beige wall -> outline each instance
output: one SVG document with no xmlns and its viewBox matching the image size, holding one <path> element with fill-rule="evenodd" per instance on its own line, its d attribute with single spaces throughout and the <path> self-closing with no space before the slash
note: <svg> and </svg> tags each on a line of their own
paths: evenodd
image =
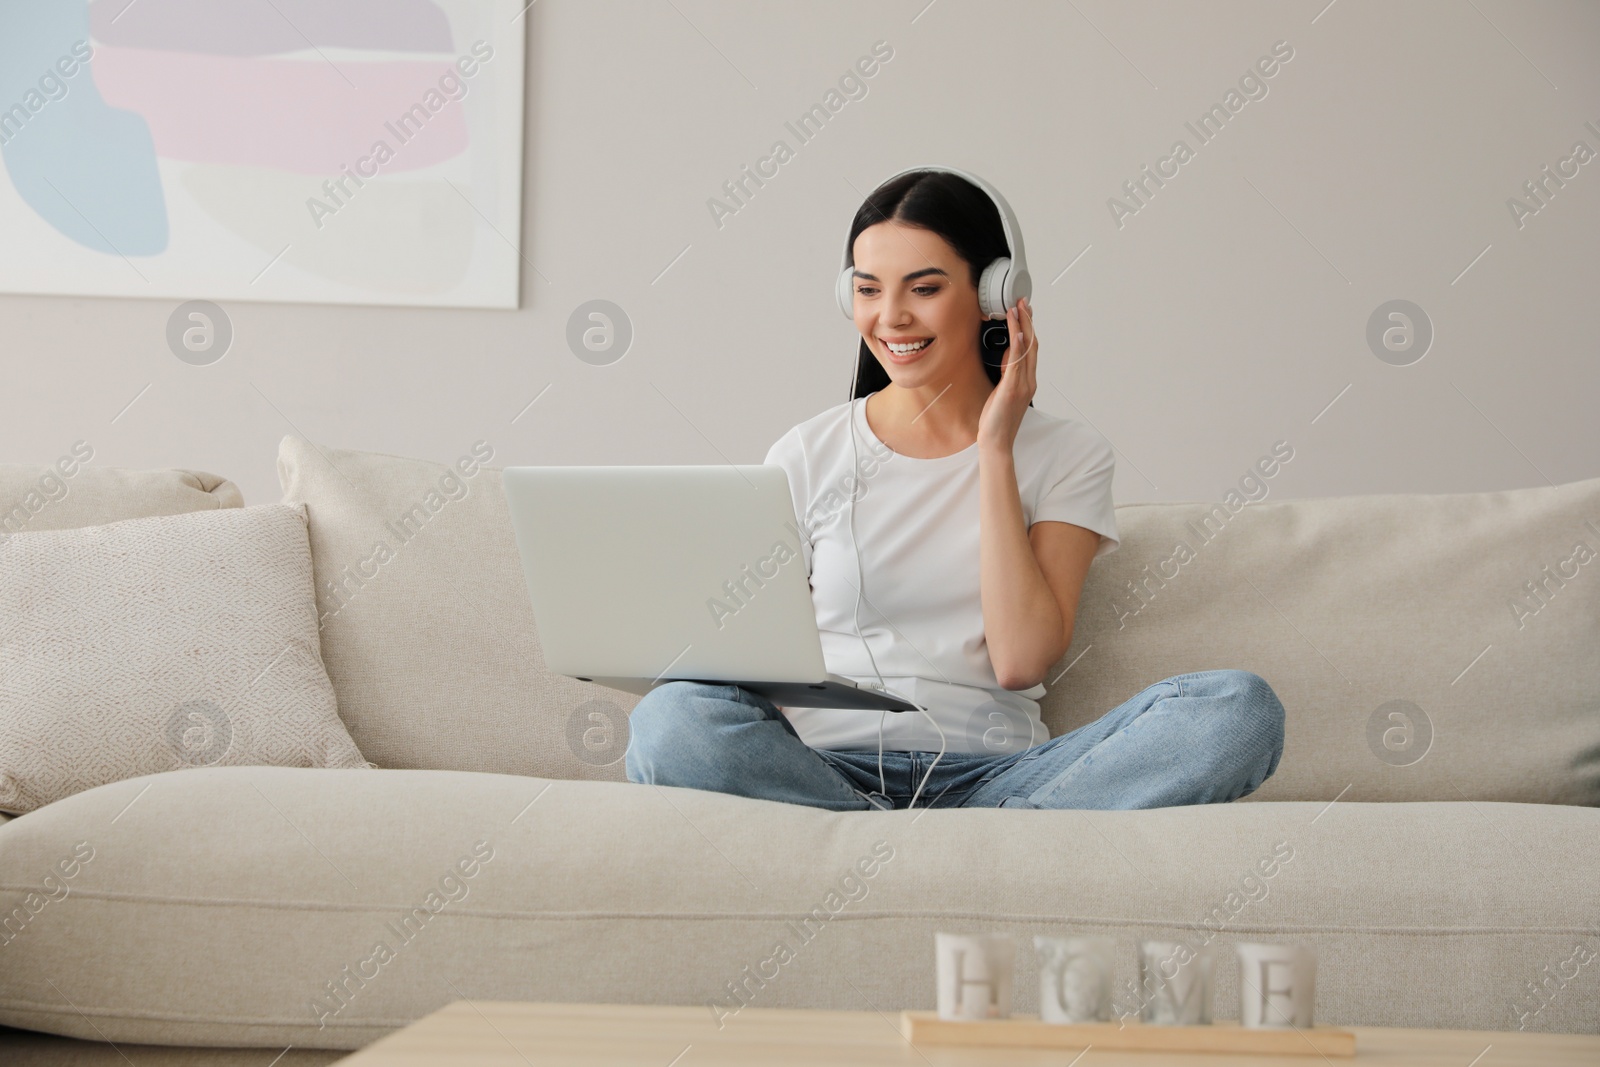
<svg viewBox="0 0 1600 1067">
<path fill-rule="evenodd" d="M 756 463 L 785 428 L 845 398 L 856 342 L 830 295 L 848 223 L 862 196 L 893 170 L 934 161 L 982 172 L 1018 210 L 1037 283 L 1040 408 L 1091 422 L 1118 447 L 1117 501 L 1216 499 L 1281 439 L 1295 455 L 1268 484 L 1278 497 L 1510 488 L 1600 476 L 1600 302 L 1595 301 L 1600 213 L 1600 158 L 1587 164 L 1519 227 L 1507 202 L 1581 140 L 1599 152 L 1600 4 L 1577 2 L 1109 3 L 749 3 L 544 0 L 531 8 L 521 311 L 460 311 L 229 302 L 234 348 L 213 366 L 187 366 L 166 350 L 165 322 L 178 301 L 0 296 L 0 339 L 9 385 L 0 396 L 0 461 L 49 463 L 84 438 L 101 465 L 198 467 L 236 479 L 250 504 L 277 500 L 276 442 L 295 431 L 321 443 L 450 461 L 486 438 L 495 463 Z M 1408 367 L 1380 362 L 1364 338 L 1373 309 L 1399 297 L 1420 304 L 1437 331 L 1428 355 Z M 567 318 L 581 302 L 613 300 L 631 317 L 636 337 L 623 360 L 593 367 L 567 349 Z M 808 144 L 786 130 L 880 40 L 894 53 Z M 1294 51 L 1209 144 L 1187 130 L 1282 40 Z M 715 223 L 706 202 L 783 138 L 794 155 L 735 215 Z M 1184 138 L 1195 155 L 1119 227 L 1107 202 Z"/>
</svg>

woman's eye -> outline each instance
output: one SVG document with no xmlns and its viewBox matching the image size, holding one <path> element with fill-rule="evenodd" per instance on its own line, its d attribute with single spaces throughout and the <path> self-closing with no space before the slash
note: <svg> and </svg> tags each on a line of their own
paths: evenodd
<svg viewBox="0 0 1600 1067">
<path fill-rule="evenodd" d="M 936 285 L 914 286 L 912 292 L 922 296 L 929 296 L 936 295 L 941 289 Z M 870 297 L 878 291 L 874 287 L 866 285 L 858 285 L 855 291 L 859 294 Z"/>
</svg>

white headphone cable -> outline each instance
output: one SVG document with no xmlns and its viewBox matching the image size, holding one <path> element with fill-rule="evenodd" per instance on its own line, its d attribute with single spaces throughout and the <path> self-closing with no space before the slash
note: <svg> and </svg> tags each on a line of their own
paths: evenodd
<svg viewBox="0 0 1600 1067">
<path fill-rule="evenodd" d="M 855 538 L 853 520 L 860 475 L 855 420 L 855 399 L 853 395 L 847 413 L 851 435 L 853 460 L 849 519 L 852 547 L 858 566 L 857 597 L 854 614 L 856 634 L 866 650 L 878 681 L 878 690 L 888 692 L 870 645 L 861 633 L 859 623 L 859 610 L 863 594 L 864 580 L 860 554 Z M 908 810 L 913 807 L 947 748 L 947 741 L 941 727 L 925 707 L 916 703 L 917 710 L 923 714 L 934 727 L 940 738 L 940 750 L 924 774 L 908 805 Z M 880 710 L 878 738 L 878 764 L 881 792 L 886 798 L 887 792 L 882 762 L 883 754 L 883 725 L 889 710 Z"/>
</svg>

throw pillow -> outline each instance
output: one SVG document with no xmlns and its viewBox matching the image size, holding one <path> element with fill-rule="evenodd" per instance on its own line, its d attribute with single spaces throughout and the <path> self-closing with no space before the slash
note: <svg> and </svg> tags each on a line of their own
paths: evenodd
<svg viewBox="0 0 1600 1067">
<path fill-rule="evenodd" d="M 0 810 L 19 815 L 85 789 L 136 776 L 203 765 L 267 765 L 348 768 L 369 766 L 337 715 L 334 693 L 321 660 L 304 508 L 276 504 L 130 519 L 78 529 L 15 533 L 0 548 Z"/>
</svg>

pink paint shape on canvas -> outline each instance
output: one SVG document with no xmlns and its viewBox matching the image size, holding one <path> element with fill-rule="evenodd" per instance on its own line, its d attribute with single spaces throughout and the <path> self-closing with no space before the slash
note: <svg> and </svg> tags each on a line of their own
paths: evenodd
<svg viewBox="0 0 1600 1067">
<path fill-rule="evenodd" d="M 257 59 L 99 45 L 89 68 L 106 103 L 138 113 L 148 123 L 158 156 L 186 161 L 263 167 L 310 175 L 333 176 L 346 166 L 364 177 L 426 168 L 464 152 L 468 143 L 463 103 L 474 87 L 449 61 L 328 62 L 315 59 Z M 376 143 L 386 143 L 393 157 L 381 165 L 371 158 Z"/>
</svg>

